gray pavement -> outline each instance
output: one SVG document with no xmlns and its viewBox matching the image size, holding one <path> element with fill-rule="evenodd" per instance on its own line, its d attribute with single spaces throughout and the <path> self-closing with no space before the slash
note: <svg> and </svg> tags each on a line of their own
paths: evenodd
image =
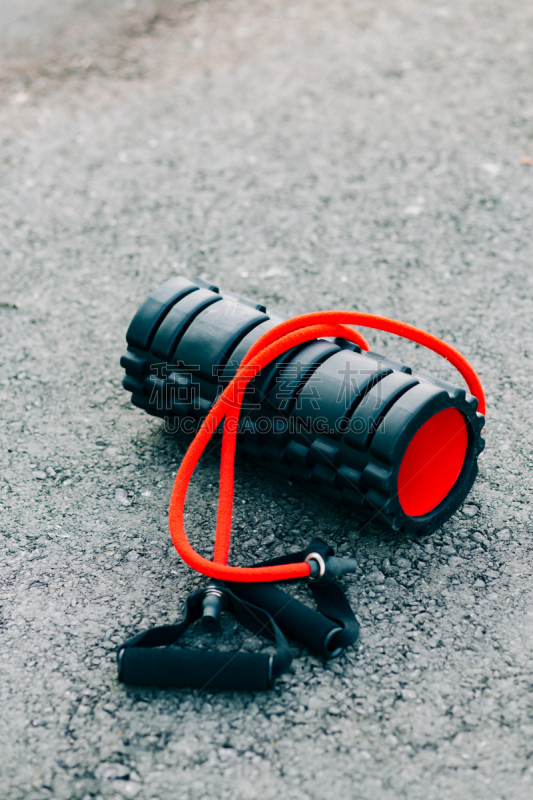
<svg viewBox="0 0 533 800">
<path fill-rule="evenodd" d="M 533 7 L 526 1 L 330 0 L 215 0 L 199 2 L 1 2 L 0 80 L 1 169 L 0 446 L 1 575 L 0 796 L 9 800 L 155 798 L 305 799 L 522 800 L 533 796 L 533 602 L 531 544 L 533 297 L 533 97 Z M 176 619 L 186 595 L 202 581 L 180 562 L 168 539 L 166 513 L 172 479 L 186 446 L 129 404 L 118 363 L 128 322 L 144 295 L 173 274 L 206 275 L 224 287 L 262 300 L 285 315 L 326 308 L 353 308 L 400 318 L 443 337 L 463 351 L 480 373 L 488 394 L 487 446 L 478 482 L 462 510 L 431 538 L 416 540 L 365 529 L 354 516 L 238 460 L 233 563 L 281 553 L 319 534 L 359 559 L 361 571 L 344 582 L 362 625 L 361 643 L 325 668 L 305 651 L 273 693 L 253 696 L 131 690 L 117 684 L 113 648 L 143 626 Z M 214 526 L 218 458 L 213 454 L 200 466 L 190 493 L 187 522 L 193 541 L 207 553 Z M 451 379 L 454 370 L 416 347 L 371 333 L 374 348 Z M 252 650 L 263 645 L 245 636 L 242 645 Z"/>
</svg>

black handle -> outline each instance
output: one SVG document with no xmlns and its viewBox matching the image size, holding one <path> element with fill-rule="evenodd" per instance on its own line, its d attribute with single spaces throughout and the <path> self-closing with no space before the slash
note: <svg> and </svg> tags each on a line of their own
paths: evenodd
<svg viewBox="0 0 533 800">
<path fill-rule="evenodd" d="M 261 691 L 273 688 L 273 668 L 274 656 L 262 653 L 228 652 L 189 650 L 171 646 L 160 648 L 128 647 L 120 649 L 118 655 L 119 680 L 129 685 L 150 686 L 165 688 L 185 688 L 205 690 L 230 690 Z"/>
<path fill-rule="evenodd" d="M 328 649 L 331 638 L 342 630 L 338 623 L 302 603 L 271 584 L 263 584 L 244 583 L 230 585 L 234 594 L 247 603 L 261 608 L 274 619 L 285 635 L 292 639 L 309 648 L 318 655 L 326 658 L 332 656 Z M 239 610 L 238 604 L 234 602 L 234 609 L 238 616 Z"/>
<path fill-rule="evenodd" d="M 198 590 L 187 598 L 185 616 L 176 624 L 159 626 L 142 632 L 127 640 L 118 650 L 118 679 L 128 685 L 206 690 L 249 691 L 264 691 L 272 688 L 277 678 L 289 669 L 293 656 L 284 634 L 288 635 L 326 658 L 334 656 L 358 638 L 358 623 L 341 588 L 324 575 L 324 580 L 312 581 L 311 588 L 318 607 L 316 611 L 269 584 L 225 584 L 212 580 L 206 589 Z M 275 655 L 237 651 L 226 652 L 182 649 L 178 644 L 180 637 L 196 620 L 203 619 L 209 629 L 215 630 L 220 612 L 225 605 L 242 625 L 254 634 L 264 636 L 275 644 Z M 271 563 L 290 563 L 303 560 L 310 552 L 328 564 L 334 551 L 324 542 L 315 538 L 305 551 L 275 559 Z"/>
</svg>

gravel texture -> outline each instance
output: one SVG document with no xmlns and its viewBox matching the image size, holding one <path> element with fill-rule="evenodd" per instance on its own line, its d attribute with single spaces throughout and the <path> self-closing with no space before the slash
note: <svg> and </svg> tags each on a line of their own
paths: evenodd
<svg viewBox="0 0 533 800">
<path fill-rule="evenodd" d="M 201 799 L 522 800 L 533 796 L 533 614 L 531 568 L 533 289 L 531 222 L 533 215 L 533 7 L 526 0 L 449 1 L 212 0 L 198 3 L 4 2 L 0 82 L 1 166 L 0 401 L 1 616 L 0 747 L 2 797 L 8 800 Z M 405 319 L 457 345 L 478 369 L 488 394 L 487 446 L 479 479 L 462 510 L 430 539 L 408 539 L 361 526 L 355 517 L 239 460 L 236 472 L 235 564 L 298 548 L 319 534 L 360 561 L 359 573 L 343 581 L 362 626 L 360 645 L 325 667 L 305 651 L 273 692 L 254 696 L 126 689 L 116 681 L 114 647 L 142 627 L 177 618 L 187 594 L 203 582 L 178 559 L 168 539 L 166 513 L 172 479 L 188 442 L 163 432 L 157 422 L 129 405 L 118 363 L 129 319 L 150 290 L 174 274 L 208 276 L 226 288 L 259 299 L 285 315 L 326 308 L 353 308 Z M 216 509 L 217 453 L 205 459 L 191 488 L 187 521 L 193 543 L 208 550 Z M 374 348 L 450 379 L 454 370 L 416 347 L 379 335 L 368 336 Z M 226 638 L 252 650 L 263 645 L 226 622 Z"/>
</svg>

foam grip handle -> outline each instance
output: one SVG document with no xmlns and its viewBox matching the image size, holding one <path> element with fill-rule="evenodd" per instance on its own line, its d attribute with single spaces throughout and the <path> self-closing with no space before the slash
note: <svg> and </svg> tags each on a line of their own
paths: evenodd
<svg viewBox="0 0 533 800">
<path fill-rule="evenodd" d="M 288 595 L 270 584 L 256 584 L 250 583 L 236 584 L 228 584 L 237 596 L 246 602 L 262 608 L 273 618 L 286 636 L 309 648 L 318 655 L 325 657 L 329 657 L 328 644 L 332 636 L 341 630 L 339 623 L 332 620 Z"/>
<path fill-rule="evenodd" d="M 160 648 L 126 647 L 118 651 L 119 680 L 128 685 L 211 690 L 263 691 L 272 688 L 273 682 L 272 668 L 273 656 L 261 653 L 248 653 L 236 651 L 227 652 L 188 650 L 172 646 Z"/>
</svg>

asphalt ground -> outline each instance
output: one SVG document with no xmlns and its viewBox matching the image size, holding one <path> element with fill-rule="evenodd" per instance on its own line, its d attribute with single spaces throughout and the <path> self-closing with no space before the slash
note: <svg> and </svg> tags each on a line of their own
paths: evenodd
<svg viewBox="0 0 533 800">
<path fill-rule="evenodd" d="M 1 173 L 0 394 L 1 628 L 0 732 L 1 796 L 9 800 L 132 798 L 166 800 L 173 798 L 424 800 L 522 800 L 533 795 L 531 475 L 533 131 L 533 7 L 524 0 L 473 2 L 268 0 L 213 0 L 196 3 L 10 3 L 3 2 L 0 75 Z M 359 560 L 359 572 L 343 581 L 361 623 L 361 643 L 325 667 L 305 650 L 272 693 L 251 695 L 129 689 L 117 683 L 114 649 L 140 628 L 180 617 L 184 598 L 203 581 L 180 561 L 169 540 L 166 517 L 172 480 L 187 444 L 128 403 L 119 363 L 130 318 L 149 291 L 174 274 L 208 276 L 221 286 L 260 300 L 285 316 L 327 308 L 357 309 L 398 318 L 439 335 L 461 350 L 478 371 L 488 394 L 487 441 L 479 479 L 463 508 L 434 536 L 415 540 L 365 527 L 353 515 L 238 459 L 233 563 L 243 564 L 297 548 L 317 534 Z M 215 525 L 217 452 L 204 459 L 189 492 L 187 525 L 193 542 L 207 553 Z M 453 368 L 408 343 L 370 332 L 373 348 L 452 380 Z M 226 622 L 226 642 L 254 650 L 263 646 Z"/>
</svg>

